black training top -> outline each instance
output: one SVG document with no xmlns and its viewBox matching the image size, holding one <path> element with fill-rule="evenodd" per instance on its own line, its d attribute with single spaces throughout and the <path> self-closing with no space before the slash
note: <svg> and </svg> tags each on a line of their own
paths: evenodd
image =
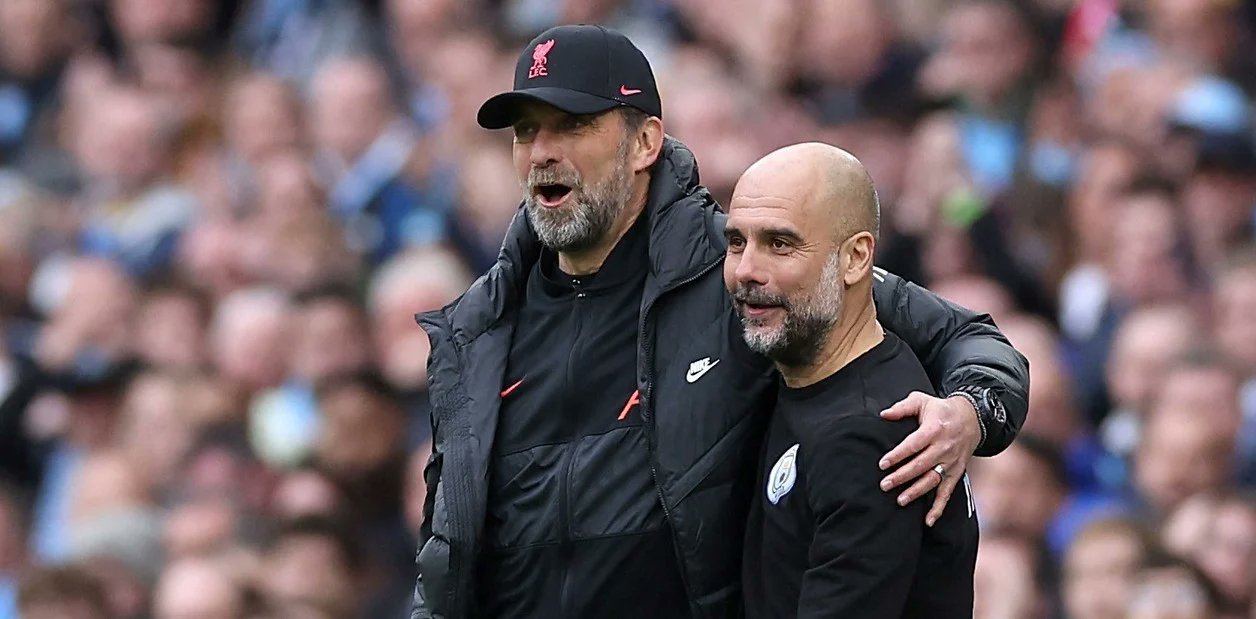
<svg viewBox="0 0 1256 619">
<path fill-rule="evenodd" d="M 978 538 L 977 523 L 966 477 L 934 527 L 925 527 L 924 516 L 932 501 L 932 494 L 901 508 L 895 502 L 898 492 L 881 492 L 879 460 L 918 426 L 914 421 L 889 422 L 879 418 L 879 413 L 915 390 L 932 393 L 929 380 L 912 351 L 888 331 L 883 341 L 836 373 L 813 385 L 797 389 L 781 387 L 760 466 L 759 492 L 753 504 L 747 531 L 743 575 L 748 617 L 827 617 L 952 619 L 972 617 L 974 567 Z"/>
<path fill-rule="evenodd" d="M 556 254 L 547 251 L 531 272 L 510 351 L 491 463 L 486 524 L 477 577 L 478 617 L 687 617 L 690 613 L 672 540 L 654 484 L 637 390 L 637 350 L 639 307 L 648 266 L 646 224 L 643 217 L 625 234 L 597 274 L 575 278 L 559 271 Z"/>
</svg>

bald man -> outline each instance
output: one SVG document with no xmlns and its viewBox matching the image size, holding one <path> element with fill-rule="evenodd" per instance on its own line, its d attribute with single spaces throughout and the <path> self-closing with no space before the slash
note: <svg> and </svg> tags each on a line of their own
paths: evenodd
<svg viewBox="0 0 1256 619">
<path fill-rule="evenodd" d="M 821 143 L 790 146 L 769 154 L 746 170 L 735 190 L 725 231 L 729 243 L 723 273 L 750 348 L 772 359 L 783 378 L 759 468 L 760 492 L 753 503 L 746 536 L 743 582 L 748 617 L 913 617 L 943 619 L 972 616 L 973 574 L 979 533 L 966 480 L 962 499 L 951 501 L 933 527 L 924 525 L 925 504 L 899 505 L 880 489 L 880 457 L 914 430 L 917 422 L 884 420 L 878 413 L 915 391 L 934 394 L 929 378 L 910 349 L 878 323 L 872 297 L 873 265 L 879 225 L 879 205 L 872 181 L 859 161 L 844 151 Z M 939 475 L 963 475 L 940 468 Z"/>
</svg>

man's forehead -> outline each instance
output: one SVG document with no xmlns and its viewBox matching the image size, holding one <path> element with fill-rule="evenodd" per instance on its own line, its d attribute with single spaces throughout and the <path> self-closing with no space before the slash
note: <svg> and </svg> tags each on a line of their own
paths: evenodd
<svg viewBox="0 0 1256 619">
<path fill-rule="evenodd" d="M 807 227 L 810 221 L 816 217 L 816 209 L 813 203 L 814 191 L 803 179 L 786 174 L 779 178 L 771 178 L 761 181 L 756 178 L 746 177 L 737 186 L 729 205 L 730 220 L 753 222 L 757 224 L 779 223 L 792 223 L 794 228 Z"/>
</svg>

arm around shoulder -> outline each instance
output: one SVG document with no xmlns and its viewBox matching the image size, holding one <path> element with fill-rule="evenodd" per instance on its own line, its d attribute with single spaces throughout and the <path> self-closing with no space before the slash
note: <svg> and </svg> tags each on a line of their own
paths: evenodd
<svg viewBox="0 0 1256 619">
<path fill-rule="evenodd" d="M 999 453 L 1010 444 L 1023 425 L 1027 412 L 1029 381 L 1028 360 L 1013 348 L 988 315 L 975 313 L 943 299 L 934 293 L 877 267 L 874 271 L 873 291 L 878 320 L 912 348 L 942 397 L 960 391 L 977 392 L 979 405 L 987 393 L 994 410 L 979 410 L 986 432 L 986 438 L 975 452 L 978 456 L 990 456 Z"/>
</svg>

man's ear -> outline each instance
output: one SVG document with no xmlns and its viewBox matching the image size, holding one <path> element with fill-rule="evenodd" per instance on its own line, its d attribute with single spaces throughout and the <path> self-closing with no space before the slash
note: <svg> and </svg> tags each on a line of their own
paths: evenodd
<svg viewBox="0 0 1256 619">
<path fill-rule="evenodd" d="M 661 151 L 664 138 L 664 132 L 661 119 L 651 116 L 646 119 L 635 135 L 633 154 L 631 163 L 634 173 L 642 172 L 650 168 L 656 161 Z"/>
<path fill-rule="evenodd" d="M 874 258 L 876 239 L 870 232 L 865 231 L 854 234 L 843 245 L 847 248 L 844 253 L 849 257 L 842 275 L 845 285 L 852 286 L 869 277 L 874 266 Z"/>
</svg>

